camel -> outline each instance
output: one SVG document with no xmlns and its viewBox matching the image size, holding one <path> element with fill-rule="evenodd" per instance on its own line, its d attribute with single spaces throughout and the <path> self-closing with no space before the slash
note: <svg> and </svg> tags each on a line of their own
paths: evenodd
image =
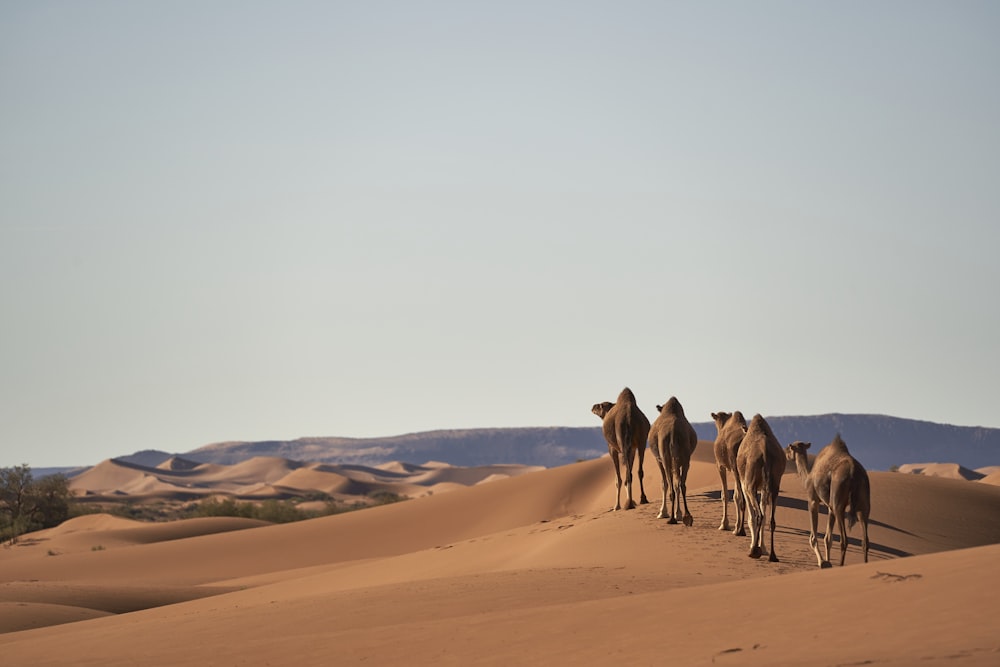
<svg viewBox="0 0 1000 667">
<path fill-rule="evenodd" d="M 627 492 L 626 510 L 636 508 L 632 491 L 632 469 L 638 452 L 638 474 L 640 489 L 640 503 L 648 503 L 643 484 L 643 462 L 650 425 L 648 420 L 638 407 L 633 392 L 627 387 L 622 390 L 615 404 L 607 402 L 595 404 L 592 408 L 592 412 L 603 420 L 603 432 L 607 442 L 616 477 L 616 502 L 613 511 L 621 509 L 621 491 L 622 481 L 621 468 L 624 464 Z"/>
<path fill-rule="evenodd" d="M 649 445 L 661 471 L 663 499 L 657 518 L 669 518 L 668 523 L 676 524 L 680 518 L 687 527 L 693 525 L 693 518 L 689 511 L 686 499 L 686 482 L 689 469 L 691 456 L 697 444 L 697 434 L 687 419 L 680 403 L 675 397 L 671 397 L 665 404 L 656 406 L 659 414 L 652 425 L 649 434 Z M 669 514 L 666 505 L 669 490 L 670 506 Z M 681 514 L 681 501 L 684 509 L 683 518 Z"/>
<path fill-rule="evenodd" d="M 720 412 L 711 414 L 716 425 L 718 434 L 714 444 L 714 453 L 722 485 L 721 499 L 723 506 L 723 515 L 719 530 L 729 530 L 728 507 L 727 471 L 733 474 L 734 481 L 733 498 L 736 508 L 736 526 L 732 534 L 745 537 L 745 509 L 739 477 L 736 466 L 737 453 L 747 429 L 747 422 L 740 410 L 733 413 Z"/>
<path fill-rule="evenodd" d="M 868 562 L 869 541 L 868 536 L 868 525 L 870 510 L 870 482 L 865 468 L 852 456 L 838 433 L 834 439 L 818 453 L 810 468 L 807 451 L 811 443 L 797 441 L 790 444 L 785 451 L 788 462 L 793 460 L 808 497 L 811 518 L 810 545 L 816 555 L 819 567 L 829 569 L 833 525 L 836 520 L 840 535 L 840 566 L 844 565 L 847 548 L 847 530 L 857 519 L 862 525 L 862 547 L 864 562 Z M 825 548 L 825 559 L 821 557 L 817 541 L 817 523 L 820 502 L 827 507 L 828 519 L 824 540 Z"/>
<path fill-rule="evenodd" d="M 737 469 L 744 499 L 749 515 L 751 538 L 751 548 L 748 555 L 752 558 L 758 558 L 762 555 L 763 526 L 766 510 L 770 508 L 770 546 L 769 561 L 778 562 L 774 547 L 775 512 L 781 481 L 785 468 L 785 460 L 781 446 L 770 427 L 760 414 L 755 414 L 750 424 L 737 453 Z"/>
</svg>

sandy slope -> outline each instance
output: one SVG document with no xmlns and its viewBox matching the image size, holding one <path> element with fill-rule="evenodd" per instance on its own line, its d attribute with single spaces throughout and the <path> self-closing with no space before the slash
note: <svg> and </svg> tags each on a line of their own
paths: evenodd
<svg viewBox="0 0 1000 667">
<path fill-rule="evenodd" d="M 608 458 L 536 472 L 363 511 L 292 524 L 257 526 L 222 519 L 217 526 L 194 522 L 148 526 L 105 517 L 78 519 L 0 553 L 0 652 L 12 664 L 54 665 L 421 664 L 608 664 L 790 664 L 1000 665 L 1000 613 L 995 566 L 1000 553 L 1000 487 L 920 475 L 872 473 L 871 563 L 862 564 L 854 530 L 846 568 L 818 571 L 807 543 L 807 512 L 798 479 L 786 474 L 777 519 L 778 565 L 746 558 L 747 540 L 716 530 L 721 515 L 717 473 L 702 448 L 688 483 L 694 527 L 672 526 L 658 519 L 659 475 L 647 460 L 646 489 L 652 503 L 630 512 L 607 512 L 614 499 Z"/>
<path fill-rule="evenodd" d="M 128 498 L 133 501 L 158 500 L 192 500 L 221 494 L 238 498 L 259 499 L 287 497 L 310 497 L 317 492 L 327 494 L 337 500 L 352 501 L 380 492 L 389 492 L 408 497 L 417 497 L 535 471 L 542 468 L 519 465 L 492 465 L 466 468 L 431 462 L 421 466 L 395 462 L 376 467 L 299 462 L 277 457 L 255 457 L 233 465 L 205 464 L 174 457 L 155 467 L 147 467 L 115 459 L 103 461 L 70 480 L 70 489 L 78 496 L 91 500 Z"/>
<path fill-rule="evenodd" d="M 978 480 L 986 475 L 969 469 L 954 463 L 923 463 L 921 464 L 904 464 L 899 467 L 898 472 L 902 474 L 920 474 L 930 476 L 944 477 L 951 479 Z"/>
</svg>

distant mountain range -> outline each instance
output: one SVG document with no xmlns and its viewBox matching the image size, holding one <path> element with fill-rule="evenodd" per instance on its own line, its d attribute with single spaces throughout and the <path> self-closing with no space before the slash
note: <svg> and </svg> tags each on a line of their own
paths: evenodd
<svg viewBox="0 0 1000 667">
<path fill-rule="evenodd" d="M 551 467 L 598 457 L 608 450 L 599 425 L 592 427 L 538 427 L 441 430 L 378 438 L 315 437 L 284 441 L 227 442 L 208 445 L 181 454 L 147 449 L 118 459 L 152 468 L 177 455 L 198 462 L 232 465 L 256 456 L 274 456 L 300 461 L 368 465 L 397 461 L 419 464 L 435 460 L 457 466 L 480 466 L 506 463 Z M 814 451 L 825 445 L 839 432 L 854 455 L 870 470 L 886 470 L 895 465 L 936 462 L 956 463 L 971 469 L 1000 464 L 1000 428 L 964 427 L 879 415 L 855 414 L 828 414 L 815 416 L 779 416 L 766 418 L 783 446 L 795 440 L 812 441 Z M 693 424 L 700 439 L 714 441 L 716 434 L 714 423 L 700 422 Z M 60 471 L 69 473 L 86 469 L 36 469 L 38 475 Z"/>
</svg>

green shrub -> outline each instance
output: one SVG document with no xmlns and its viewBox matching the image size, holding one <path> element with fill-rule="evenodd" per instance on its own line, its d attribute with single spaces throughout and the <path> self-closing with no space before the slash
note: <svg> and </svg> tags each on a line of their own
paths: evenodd
<svg viewBox="0 0 1000 667">
<path fill-rule="evenodd" d="M 30 467 L 25 464 L 20 466 L 0 469 L 0 540 L 8 540 L 13 543 L 21 535 L 31 531 L 57 526 L 70 516 L 70 494 L 67 479 L 61 474 L 47 476 L 38 480 L 34 480 Z"/>
</svg>

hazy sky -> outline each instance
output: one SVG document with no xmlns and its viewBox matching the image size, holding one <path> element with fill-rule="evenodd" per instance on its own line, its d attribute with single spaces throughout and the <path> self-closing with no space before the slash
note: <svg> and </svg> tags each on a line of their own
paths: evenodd
<svg viewBox="0 0 1000 667">
<path fill-rule="evenodd" d="M 0 465 L 79 465 L 151 447 L 181 453 L 211 442 L 325 436 L 382 436 L 442 428 L 599 424 L 589 407 L 630 386 L 651 419 L 657 404 L 676 394 L 693 422 L 721 409 L 776 415 L 860 412 L 1000 428 L 1000 38 L 1000 5 L 990 2 L 246 2 L 0 2 L 0 23 Z"/>
</svg>

